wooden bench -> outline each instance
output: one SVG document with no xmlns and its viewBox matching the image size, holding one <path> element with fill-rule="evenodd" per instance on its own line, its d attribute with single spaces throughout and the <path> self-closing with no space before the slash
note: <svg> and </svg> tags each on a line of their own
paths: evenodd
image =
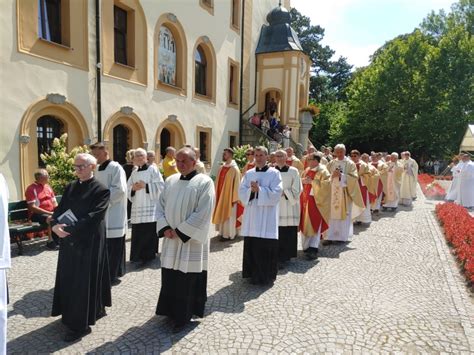
<svg viewBox="0 0 474 355">
<path fill-rule="evenodd" d="M 26 200 L 20 200 L 22 201 L 9 202 L 8 207 L 8 219 L 10 236 L 11 242 L 15 242 L 18 247 L 18 255 L 23 255 L 23 241 L 27 240 L 26 235 L 27 233 L 38 232 L 44 231 L 48 229 L 48 224 L 41 224 L 34 222 L 30 222 L 28 214 L 28 208 Z M 56 196 L 58 204 L 62 196 Z"/>
</svg>

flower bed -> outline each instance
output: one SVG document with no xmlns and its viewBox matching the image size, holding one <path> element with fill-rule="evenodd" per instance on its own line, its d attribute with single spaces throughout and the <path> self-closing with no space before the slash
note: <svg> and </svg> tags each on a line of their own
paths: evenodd
<svg viewBox="0 0 474 355">
<path fill-rule="evenodd" d="M 430 199 L 443 200 L 445 197 L 446 193 L 445 189 L 436 182 L 434 177 L 428 174 L 419 174 L 418 177 L 418 181 L 423 192 L 426 198 Z"/>
<path fill-rule="evenodd" d="M 444 203 L 436 205 L 436 214 L 440 222 L 444 229 L 445 238 L 452 247 L 457 258 L 469 282 L 474 286 L 474 217 L 470 216 L 467 210 L 463 207 L 453 203 Z"/>
</svg>

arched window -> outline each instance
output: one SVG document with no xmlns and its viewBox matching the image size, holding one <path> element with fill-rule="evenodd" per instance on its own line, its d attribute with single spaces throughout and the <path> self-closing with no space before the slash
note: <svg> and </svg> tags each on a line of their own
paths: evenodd
<svg viewBox="0 0 474 355">
<path fill-rule="evenodd" d="M 130 130 L 124 125 L 120 124 L 115 126 L 113 130 L 113 154 L 114 160 L 121 164 L 125 164 L 126 160 L 125 159 L 125 155 L 129 148 L 129 140 L 130 134 L 129 136 Z"/>
<path fill-rule="evenodd" d="M 41 159 L 40 155 L 44 153 L 50 153 L 52 145 L 54 138 L 59 138 L 63 130 L 63 126 L 62 122 L 53 116 L 43 116 L 38 119 L 36 133 L 37 131 L 37 145 L 38 163 L 39 167 L 45 167 L 44 163 Z"/>
<path fill-rule="evenodd" d="M 165 26 L 161 26 L 159 36 L 158 64 L 158 71 L 159 81 L 163 83 L 171 85 L 176 86 L 176 75 L 177 59 L 176 52 L 177 48 L 175 40 L 173 35 L 171 31 Z"/>
<path fill-rule="evenodd" d="M 207 87 L 206 83 L 207 75 L 207 62 L 206 57 L 204 51 L 201 46 L 198 46 L 195 51 L 194 55 L 195 63 L 195 93 L 206 96 L 207 94 Z"/>
</svg>

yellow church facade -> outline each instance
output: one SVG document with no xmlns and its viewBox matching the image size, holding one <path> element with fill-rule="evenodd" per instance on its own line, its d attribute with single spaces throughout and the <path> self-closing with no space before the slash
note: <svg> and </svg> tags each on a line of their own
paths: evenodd
<svg viewBox="0 0 474 355">
<path fill-rule="evenodd" d="M 167 146 L 179 147 L 187 143 L 200 148 L 203 161 L 212 167 L 211 174 L 217 169 L 223 147 L 238 145 L 240 141 L 241 119 L 247 119 L 246 111 L 264 111 L 270 97 L 277 99 L 281 121 L 293 128 L 293 140 L 299 140 L 299 107 L 307 104 L 310 60 L 298 47 L 281 50 L 275 47 L 266 48 L 262 41 L 262 34 L 271 27 L 270 21 L 286 26 L 289 1 L 264 0 L 9 0 L 2 3 L 2 23 L 8 24 L 1 33 L 2 128 L 0 132 L 0 170 L 7 179 L 12 199 L 21 199 L 25 188 L 33 179 L 33 172 L 42 165 L 39 154 L 49 151 L 53 138 L 67 132 L 69 148 L 102 140 L 108 146 L 113 158 L 122 163 L 127 149 L 141 147 L 162 154 Z"/>
</svg>

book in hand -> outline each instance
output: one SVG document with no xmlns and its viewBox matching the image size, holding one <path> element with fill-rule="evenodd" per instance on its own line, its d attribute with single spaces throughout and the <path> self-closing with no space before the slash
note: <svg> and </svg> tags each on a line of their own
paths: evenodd
<svg viewBox="0 0 474 355">
<path fill-rule="evenodd" d="M 71 209 L 69 209 L 66 211 L 57 218 L 57 220 L 59 224 L 65 224 L 68 226 L 73 226 L 77 223 L 78 219 L 77 218 L 74 214 Z"/>
</svg>

